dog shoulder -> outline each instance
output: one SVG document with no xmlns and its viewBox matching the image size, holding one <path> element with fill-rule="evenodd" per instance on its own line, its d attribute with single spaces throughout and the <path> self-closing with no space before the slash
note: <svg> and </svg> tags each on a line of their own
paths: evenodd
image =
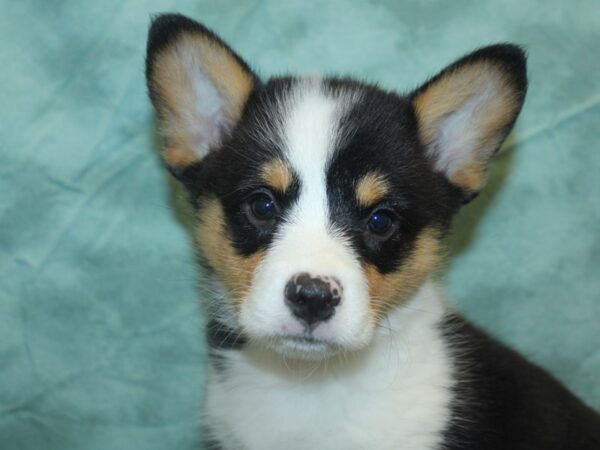
<svg viewBox="0 0 600 450">
<path fill-rule="evenodd" d="M 445 434 L 445 450 L 492 449 L 504 449 L 509 448 L 514 450 L 538 448 L 551 449 L 600 449 L 600 416 L 570 392 L 550 374 L 457 315 L 449 315 L 443 323 L 442 327 L 451 352 L 457 378 L 453 398 L 451 423 Z"/>
</svg>

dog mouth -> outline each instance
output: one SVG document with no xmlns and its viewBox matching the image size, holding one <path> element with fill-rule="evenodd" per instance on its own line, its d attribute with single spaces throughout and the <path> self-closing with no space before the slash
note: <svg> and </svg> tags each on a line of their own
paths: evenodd
<svg viewBox="0 0 600 450">
<path fill-rule="evenodd" d="M 278 335 L 268 340 L 268 347 L 277 352 L 287 356 L 297 357 L 301 359 L 321 359 L 331 355 L 340 351 L 339 345 L 330 341 L 318 338 L 310 334 L 302 335 Z"/>
</svg>

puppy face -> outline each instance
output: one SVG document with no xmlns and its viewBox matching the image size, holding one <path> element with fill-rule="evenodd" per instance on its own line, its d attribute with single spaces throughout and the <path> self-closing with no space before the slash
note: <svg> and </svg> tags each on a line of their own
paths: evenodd
<svg viewBox="0 0 600 450">
<path fill-rule="evenodd" d="M 521 107 L 526 85 L 523 53 L 513 46 L 497 46 L 479 50 L 454 64 L 407 97 L 345 79 L 317 78 L 275 78 L 262 83 L 229 47 L 200 25 L 180 16 L 161 16 L 151 25 L 146 72 L 151 96 L 158 113 L 165 142 L 164 158 L 168 167 L 187 187 L 198 214 L 197 238 L 206 266 L 220 295 L 212 300 L 212 311 L 218 320 L 273 349 L 297 357 L 322 358 L 341 350 L 352 350 L 367 346 L 378 324 L 391 309 L 398 308 L 420 286 L 439 260 L 440 242 L 460 205 L 475 195 L 483 183 L 486 166 L 508 133 Z"/>
</svg>

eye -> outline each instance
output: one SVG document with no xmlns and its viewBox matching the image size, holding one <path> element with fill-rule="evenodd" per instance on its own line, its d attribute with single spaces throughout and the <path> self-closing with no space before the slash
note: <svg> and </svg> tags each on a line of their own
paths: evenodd
<svg viewBox="0 0 600 450">
<path fill-rule="evenodd" d="M 261 192 L 251 197 L 248 201 L 245 209 L 249 220 L 256 226 L 262 226 L 270 224 L 275 218 L 278 212 L 276 203 L 270 195 Z"/>
<path fill-rule="evenodd" d="M 252 212 L 257 219 L 264 220 L 271 220 L 275 215 L 275 204 L 273 200 L 265 196 L 260 196 L 260 197 L 253 199 L 251 203 L 251 208 Z"/>
<path fill-rule="evenodd" d="M 395 222 L 395 217 L 392 212 L 385 210 L 380 209 L 372 213 L 367 222 L 367 227 L 370 232 L 376 235 L 383 237 L 389 237 L 389 235 L 393 229 Z"/>
</svg>

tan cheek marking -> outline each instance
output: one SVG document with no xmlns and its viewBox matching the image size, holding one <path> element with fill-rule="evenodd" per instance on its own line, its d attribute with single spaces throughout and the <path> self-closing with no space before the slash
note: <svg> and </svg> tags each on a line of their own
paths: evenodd
<svg viewBox="0 0 600 450">
<path fill-rule="evenodd" d="M 483 186 L 485 179 L 485 167 L 503 137 L 502 130 L 507 126 L 514 116 L 519 104 L 518 94 L 509 87 L 510 83 L 506 76 L 495 64 L 483 61 L 454 70 L 435 82 L 416 98 L 413 102 L 420 126 L 419 132 L 422 142 L 426 145 L 432 144 L 437 135 L 441 120 L 456 110 L 470 98 L 478 93 L 483 92 L 491 99 L 485 102 L 485 110 L 480 111 L 475 118 L 472 126 L 477 132 L 477 137 L 481 142 L 479 151 L 473 153 L 473 157 L 457 170 L 449 176 L 450 181 L 460 187 L 473 191 L 479 190 Z"/>
<path fill-rule="evenodd" d="M 381 274 L 377 268 L 370 264 L 364 264 L 363 268 L 368 282 L 370 297 L 370 306 L 373 317 L 377 320 L 383 315 L 405 300 L 422 284 L 425 279 L 435 268 L 440 258 L 440 232 L 434 228 L 428 228 L 423 231 L 417 239 L 413 251 L 397 271 L 387 274 Z"/>
<path fill-rule="evenodd" d="M 363 207 L 369 207 L 381 200 L 390 191 L 390 187 L 384 176 L 376 172 L 371 172 L 364 176 L 357 185 L 356 190 L 356 197 L 359 204 Z"/>
<path fill-rule="evenodd" d="M 224 213 L 221 204 L 216 198 L 207 202 L 199 211 L 200 221 L 197 231 L 197 240 L 204 256 L 215 272 L 217 276 L 233 299 L 235 308 L 239 309 L 248 294 L 256 268 L 264 256 L 264 251 L 260 251 L 248 257 L 240 256 L 232 245 L 223 227 L 224 223 Z"/>
<path fill-rule="evenodd" d="M 291 172 L 285 163 L 279 159 L 274 159 L 263 166 L 260 171 L 260 177 L 266 184 L 281 192 L 285 192 L 288 189 L 292 182 L 292 176 Z"/>
</svg>

